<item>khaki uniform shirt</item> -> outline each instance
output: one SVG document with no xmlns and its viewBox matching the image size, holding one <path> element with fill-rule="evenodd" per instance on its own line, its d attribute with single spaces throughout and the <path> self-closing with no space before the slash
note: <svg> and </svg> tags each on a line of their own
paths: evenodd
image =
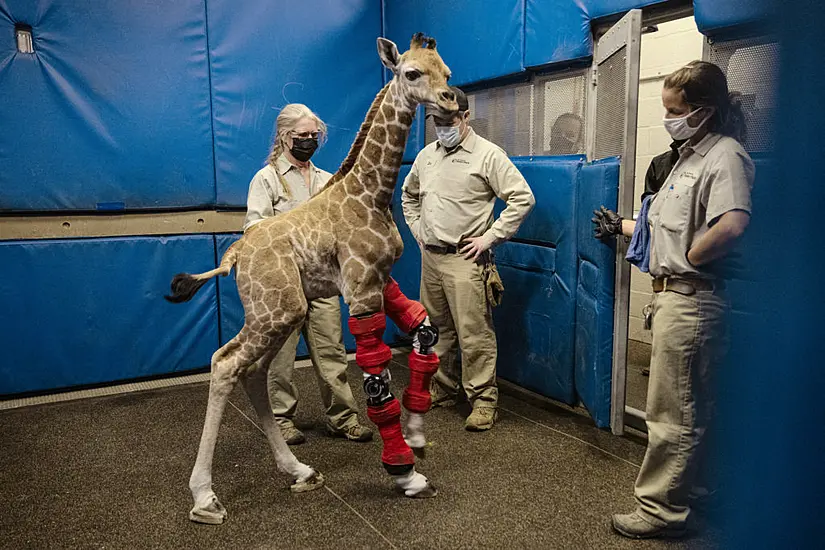
<svg viewBox="0 0 825 550">
<path fill-rule="evenodd" d="M 471 129 L 459 146 L 449 153 L 438 140 L 428 145 L 418 155 L 402 187 L 402 203 L 404 216 L 415 238 L 425 245 L 443 246 L 448 245 L 458 246 L 465 238 L 482 236 L 491 245 L 512 237 L 535 203 L 534 196 L 526 181 L 501 148 L 481 137 Z M 496 196 L 505 201 L 507 206 L 494 223 L 493 211 Z"/>
<path fill-rule="evenodd" d="M 735 209 L 751 213 L 751 193 L 755 172 L 753 162 L 739 142 L 732 138 L 709 132 L 696 146 L 684 145 L 680 148 L 680 156 L 664 184 L 654 198 L 648 213 L 648 222 L 651 228 L 650 274 L 656 277 L 672 276 L 714 278 L 712 274 L 703 269 L 692 266 L 687 259 L 687 253 L 696 241 L 706 234 L 710 227 L 724 214 Z"/>
<path fill-rule="evenodd" d="M 264 219 L 286 212 L 304 203 L 324 188 L 332 175 L 310 163 L 310 185 L 308 189 L 304 178 L 299 169 L 288 161 L 285 156 L 281 155 L 276 162 L 276 168 L 269 163 L 255 175 L 250 184 L 247 205 L 247 213 L 243 228 L 244 232 L 250 227 Z M 278 178 L 277 169 L 284 179 Z"/>
</svg>

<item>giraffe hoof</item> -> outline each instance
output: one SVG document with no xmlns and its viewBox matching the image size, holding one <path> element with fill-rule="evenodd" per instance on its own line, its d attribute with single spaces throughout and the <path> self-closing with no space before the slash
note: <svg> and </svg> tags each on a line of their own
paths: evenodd
<svg viewBox="0 0 825 550">
<path fill-rule="evenodd" d="M 409 490 L 405 491 L 405 496 L 412 498 L 421 499 L 432 498 L 437 496 L 438 492 L 434 485 L 433 485 L 429 480 L 424 488 L 416 492 Z"/>
<path fill-rule="evenodd" d="M 304 480 L 297 481 L 290 486 L 290 491 L 294 493 L 301 493 L 311 491 L 323 487 L 325 483 L 324 477 L 320 472 L 314 471 L 309 477 Z"/>
<path fill-rule="evenodd" d="M 214 525 L 220 525 L 226 520 L 227 512 L 214 494 L 208 504 L 204 506 L 196 506 L 190 511 L 189 518 L 192 522 Z"/>
</svg>

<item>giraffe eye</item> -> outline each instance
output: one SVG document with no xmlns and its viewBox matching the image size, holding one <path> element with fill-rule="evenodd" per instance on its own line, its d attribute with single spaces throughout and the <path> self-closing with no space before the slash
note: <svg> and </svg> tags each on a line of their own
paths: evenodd
<svg viewBox="0 0 825 550">
<path fill-rule="evenodd" d="M 421 76 L 420 72 L 416 70 L 410 70 L 405 73 L 405 76 L 408 80 L 413 81 L 417 79 Z"/>
</svg>

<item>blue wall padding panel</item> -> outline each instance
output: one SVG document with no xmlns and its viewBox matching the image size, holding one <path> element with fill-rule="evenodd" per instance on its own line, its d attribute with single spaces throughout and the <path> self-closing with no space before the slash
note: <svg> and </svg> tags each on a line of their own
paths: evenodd
<svg viewBox="0 0 825 550">
<path fill-rule="evenodd" d="M 531 390 L 569 404 L 574 403 L 573 364 L 573 288 L 565 285 L 556 272 L 558 267 L 556 249 L 551 247 L 530 245 L 510 241 L 498 247 L 495 261 L 505 287 L 504 302 L 493 311 L 498 345 L 498 375 Z"/>
<path fill-rule="evenodd" d="M 163 300 L 173 276 L 185 268 L 194 272 L 214 269 L 214 248 L 212 235 L 201 236 L 0 242 L 0 265 L 4 265 L 4 275 L 0 279 L 0 346 L 5 351 L 0 366 L 0 394 L 41 391 L 165 374 L 208 366 L 218 343 L 217 303 L 214 283 L 210 282 L 187 304 L 172 304 Z"/>
<path fill-rule="evenodd" d="M 629 10 L 663 2 L 663 0 L 526 0 L 526 16 L 524 66 L 532 67 L 575 60 L 590 57 L 593 53 L 593 45 L 591 29 L 592 20 L 611 15 L 620 14 Z"/>
<path fill-rule="evenodd" d="M 603 205 L 612 209 L 616 209 L 619 177 L 619 161 L 615 157 L 586 165 L 581 169 L 581 180 L 577 197 L 576 211 L 579 222 L 576 227 L 578 246 L 578 281 L 576 293 L 575 360 L 575 386 L 578 394 L 599 427 L 608 426 L 610 419 L 615 263 L 615 243 L 608 245 L 592 237 L 593 226 L 590 222 L 592 211 Z"/>
<path fill-rule="evenodd" d="M 422 32 L 436 39 L 439 53 L 452 72 L 451 84 L 460 85 L 518 73 L 523 69 L 524 35 L 524 0 L 488 0 L 481 5 L 474 0 L 392 0 L 385 3 L 385 36 L 394 41 L 402 53 L 408 49 L 412 34 Z"/>
<path fill-rule="evenodd" d="M 709 36 L 722 36 L 730 32 L 737 27 L 747 26 L 766 21 L 775 14 L 774 0 L 750 0 L 746 2 L 739 0 L 694 0 L 694 15 L 699 31 Z"/>
<path fill-rule="evenodd" d="M 588 16 L 592 19 L 596 19 L 607 16 L 617 14 L 622 14 L 632 9 L 639 8 L 664 2 L 667 0 L 582 0 L 587 7 Z"/>
<path fill-rule="evenodd" d="M 571 268 L 574 264 L 575 250 L 575 225 L 572 217 L 578 174 L 584 158 L 576 155 L 568 157 L 532 157 L 514 158 L 513 162 L 527 181 L 536 199 L 536 204 L 528 217 L 524 220 L 514 238 L 520 240 L 554 245 L 562 247 L 567 243 L 573 245 L 564 256 L 564 261 L 570 260 Z M 497 201 L 495 212 L 497 217 L 504 206 L 503 201 Z"/>
<path fill-rule="evenodd" d="M 120 203 L 126 209 L 212 205 L 215 193 L 204 0 L 121 2 L 94 1 L 81 3 L 52 0 L 2 0 L 0 8 L 0 92 L 0 167 L 0 209 L 23 210 L 95 209 L 99 203 Z M 15 22 L 32 26 L 35 54 L 18 54 L 14 37 Z"/>
<path fill-rule="evenodd" d="M 499 348 L 499 375 L 505 378 L 544 395 L 569 403 L 574 403 L 573 361 L 576 272 L 576 232 L 575 197 L 582 161 L 580 157 L 554 158 L 550 157 L 514 158 L 515 164 L 528 182 L 536 198 L 536 206 L 520 228 L 513 241 L 502 245 L 496 250 L 496 261 L 505 286 L 503 304 L 494 310 Z"/>
<path fill-rule="evenodd" d="M 587 12 L 587 7 L 581 2 L 572 2 L 568 0 L 526 0 L 526 19 L 524 65 L 530 67 L 589 57 L 594 53 L 590 27 L 590 18 Z"/>
<path fill-rule="evenodd" d="M 277 114 L 284 105 L 295 102 L 308 104 L 329 126 L 329 140 L 312 159 L 319 167 L 334 173 L 348 151 L 373 99 L 382 87 L 382 66 L 376 50 L 376 38 L 381 35 L 381 17 L 380 0 L 306 0 L 293 10 L 266 0 L 248 0 L 241 9 L 233 0 L 209 0 L 207 6 L 213 99 L 217 189 L 217 204 L 245 206 L 249 182 L 265 161 L 273 138 Z"/>
</svg>

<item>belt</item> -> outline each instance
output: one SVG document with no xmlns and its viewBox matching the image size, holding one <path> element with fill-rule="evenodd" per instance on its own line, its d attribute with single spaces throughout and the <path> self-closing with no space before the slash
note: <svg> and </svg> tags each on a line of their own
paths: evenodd
<svg viewBox="0 0 825 550">
<path fill-rule="evenodd" d="M 457 254 L 458 250 L 456 246 L 450 245 L 442 246 L 426 244 L 425 247 L 426 250 L 437 254 Z"/>
<path fill-rule="evenodd" d="M 658 293 L 665 291 L 671 291 L 686 295 L 691 295 L 698 291 L 709 291 L 720 290 L 724 288 L 724 282 L 696 278 L 692 279 L 686 279 L 670 277 L 653 278 L 653 292 Z"/>
</svg>

